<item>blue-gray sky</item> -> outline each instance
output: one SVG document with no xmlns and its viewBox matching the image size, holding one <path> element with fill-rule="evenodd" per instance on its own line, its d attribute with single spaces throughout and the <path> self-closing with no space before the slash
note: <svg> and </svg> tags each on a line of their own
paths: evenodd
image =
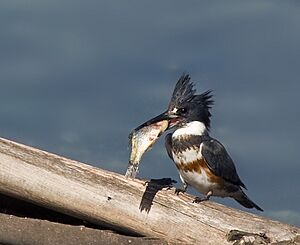
<svg viewBox="0 0 300 245">
<path fill-rule="evenodd" d="M 61 0 L 57 1 L 25 0 L 13 1 L 0 2 L 0 122 L 1 136 L 43 149 L 106 169 L 121 173 L 125 172 L 129 156 L 128 135 L 133 128 L 163 111 L 166 107 L 175 84 L 182 72 L 189 72 L 199 93 L 213 88 L 215 103 L 213 113 L 211 134 L 225 145 L 235 162 L 240 176 L 248 188 L 247 194 L 265 210 L 264 215 L 300 226 L 300 167 L 298 157 L 299 120 L 300 62 L 300 5 L 298 1 L 128 1 Z M 178 175 L 174 165 L 165 153 L 163 136 L 143 158 L 139 177 L 148 178 L 171 177 L 179 181 Z M 232 200 L 213 198 L 213 200 L 243 209 Z"/>
</svg>

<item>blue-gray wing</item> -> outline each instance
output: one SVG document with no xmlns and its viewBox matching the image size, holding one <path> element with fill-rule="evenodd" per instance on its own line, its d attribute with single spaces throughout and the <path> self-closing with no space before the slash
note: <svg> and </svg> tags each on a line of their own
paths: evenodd
<svg viewBox="0 0 300 245">
<path fill-rule="evenodd" d="M 166 135 L 165 140 L 165 146 L 169 157 L 173 160 L 172 147 L 172 134 L 170 133 Z"/>
<path fill-rule="evenodd" d="M 221 143 L 214 139 L 209 139 L 211 140 L 203 141 L 202 144 L 202 148 L 201 153 L 205 160 L 210 170 L 216 175 L 221 177 L 227 181 L 236 185 L 243 186 L 246 190 L 246 188 L 244 184 L 240 179 L 238 175 L 233 161 L 227 152 L 225 148 Z"/>
</svg>

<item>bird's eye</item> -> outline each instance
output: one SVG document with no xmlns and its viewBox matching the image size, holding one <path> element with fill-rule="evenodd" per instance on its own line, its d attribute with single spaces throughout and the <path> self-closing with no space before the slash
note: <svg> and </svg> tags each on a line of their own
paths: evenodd
<svg viewBox="0 0 300 245">
<path fill-rule="evenodd" d="M 186 113 L 187 109 L 186 111 L 186 108 L 181 108 L 177 111 L 179 111 L 179 113 Z"/>
</svg>

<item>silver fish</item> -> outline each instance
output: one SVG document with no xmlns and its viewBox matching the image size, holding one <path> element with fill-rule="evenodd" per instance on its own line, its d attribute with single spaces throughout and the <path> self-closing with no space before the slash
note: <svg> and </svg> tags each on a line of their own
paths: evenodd
<svg viewBox="0 0 300 245">
<path fill-rule="evenodd" d="M 126 177 L 135 178 L 138 172 L 138 168 L 140 163 L 140 161 L 144 153 L 151 148 L 151 147 L 165 130 L 167 129 L 169 124 L 167 120 L 163 120 L 152 124 L 144 124 L 135 129 L 130 133 L 129 138 L 131 148 L 131 152 L 129 161 L 129 165 L 128 167 L 125 175 Z"/>
</svg>

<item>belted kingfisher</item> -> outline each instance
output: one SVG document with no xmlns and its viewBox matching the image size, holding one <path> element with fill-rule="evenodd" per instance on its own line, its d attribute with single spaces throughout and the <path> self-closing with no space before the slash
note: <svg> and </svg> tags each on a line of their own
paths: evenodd
<svg viewBox="0 0 300 245">
<path fill-rule="evenodd" d="M 150 120 L 149 124 L 163 120 L 168 120 L 169 124 L 168 128 L 175 128 L 175 131 L 166 135 L 165 142 L 166 149 L 169 156 L 174 162 L 178 170 L 181 179 L 183 183 L 183 188 L 176 189 L 175 193 L 185 192 L 188 186 L 191 186 L 206 196 L 204 198 L 196 197 L 194 201 L 197 203 L 208 199 L 212 196 L 227 197 L 233 198 L 239 203 L 247 208 L 255 208 L 258 210 L 263 211 L 260 207 L 253 202 L 249 198 L 244 192 L 242 188 L 247 188 L 238 175 L 233 161 L 222 144 L 217 140 L 209 136 L 211 111 L 209 111 L 213 103 L 212 94 L 210 90 L 198 95 L 195 94 L 194 84 L 190 80 L 189 75 L 183 74 L 178 81 L 176 85 L 170 102 L 167 111 Z"/>
</svg>

